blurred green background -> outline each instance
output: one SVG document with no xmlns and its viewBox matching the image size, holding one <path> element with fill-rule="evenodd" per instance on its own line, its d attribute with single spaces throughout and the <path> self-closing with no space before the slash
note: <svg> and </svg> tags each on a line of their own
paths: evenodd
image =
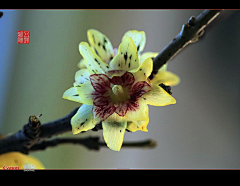
<svg viewBox="0 0 240 186">
<path fill-rule="evenodd" d="M 150 106 L 148 132 L 125 133 L 124 141 L 132 141 L 150 139 L 156 140 L 158 145 L 153 149 L 138 149 L 122 148 L 120 152 L 115 152 L 107 148 L 103 148 L 99 151 L 90 151 L 79 145 L 63 145 L 43 151 L 34 152 L 30 154 L 41 160 L 46 168 L 53 169 L 118 168 L 122 169 L 135 168 L 240 168 L 240 117 L 239 113 L 240 95 L 240 59 L 239 55 L 240 47 L 240 11 L 226 10 L 206 28 L 205 33 L 197 43 L 189 45 L 169 62 L 168 70 L 180 75 L 181 82 L 178 86 L 172 87 L 173 97 L 177 99 L 177 104 L 164 107 L 156 107 Z M 147 41 L 144 51 L 158 52 L 170 42 L 179 32 L 182 26 L 190 17 L 199 15 L 203 10 L 2 10 L 4 14 L 0 21 L 0 134 L 16 133 L 26 123 L 30 115 L 42 114 L 41 121 L 43 123 L 54 120 L 66 115 L 80 104 L 62 99 L 62 93 L 73 85 L 75 73 L 78 69 L 77 64 L 81 58 L 77 47 L 81 41 L 87 41 L 87 30 L 93 28 L 102 32 L 110 39 L 114 47 L 118 46 L 124 33 L 130 29 L 142 30 L 146 32 Z M 30 30 L 30 44 L 17 44 L 17 30 Z M 102 131 L 94 132 L 90 131 L 82 134 L 74 135 L 70 132 L 61 136 L 75 137 L 98 136 L 102 137 Z"/>
</svg>

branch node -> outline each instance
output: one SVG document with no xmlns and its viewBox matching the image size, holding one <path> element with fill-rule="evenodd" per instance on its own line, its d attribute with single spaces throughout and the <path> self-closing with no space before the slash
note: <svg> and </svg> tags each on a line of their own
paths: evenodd
<svg viewBox="0 0 240 186">
<path fill-rule="evenodd" d="M 34 115 L 33 115 L 29 117 L 29 120 L 27 124 L 25 126 L 24 124 L 23 130 L 22 128 L 24 134 L 28 140 L 26 142 L 26 144 L 25 142 L 27 148 L 29 148 L 35 144 L 35 143 L 39 141 L 38 137 L 40 136 L 40 128 L 41 124 L 38 118 Z"/>
<path fill-rule="evenodd" d="M 189 24 L 185 23 L 186 24 L 183 24 L 181 29 L 180 34 L 182 38 L 185 37 L 186 33 L 190 30 L 188 29 L 191 29 L 191 26 Z"/>
<path fill-rule="evenodd" d="M 149 147 L 151 148 L 155 148 L 157 146 L 157 142 L 153 140 L 149 140 Z"/>
<path fill-rule="evenodd" d="M 187 23 L 189 26 L 194 26 L 196 19 L 196 17 L 195 16 L 191 16 Z"/>
<path fill-rule="evenodd" d="M 153 58 L 153 70 L 150 76 L 149 77 L 150 81 L 154 76 L 153 75 L 157 73 L 161 67 L 167 63 L 170 60 L 178 53 L 190 43 L 193 43 L 197 41 L 202 36 L 204 32 L 203 29 L 213 20 L 219 15 L 222 10 L 204 10 L 199 16 L 195 17 L 194 16 L 190 17 L 190 18 L 187 23 L 183 24 L 180 33 L 165 47 L 159 52 L 157 56 Z"/>
<path fill-rule="evenodd" d="M 30 128 L 31 126 L 31 129 L 35 129 L 39 128 L 41 124 L 39 120 L 39 117 L 42 115 L 38 116 L 33 115 L 29 117 L 29 120 L 27 126 L 28 124 Z"/>
</svg>

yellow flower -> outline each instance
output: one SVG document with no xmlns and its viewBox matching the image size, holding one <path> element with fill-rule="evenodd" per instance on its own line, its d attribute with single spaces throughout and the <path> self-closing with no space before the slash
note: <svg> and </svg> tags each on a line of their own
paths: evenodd
<svg viewBox="0 0 240 186">
<path fill-rule="evenodd" d="M 29 168 L 40 169 L 44 169 L 44 167 L 42 163 L 37 159 L 31 156 L 27 155 L 17 152 L 11 152 L 7 153 L 0 155 L 0 169 L 8 170 L 9 169 L 24 169 Z"/>
<path fill-rule="evenodd" d="M 113 47 L 110 41 L 105 35 L 98 31 L 94 29 L 89 29 L 87 33 L 88 39 L 91 47 L 95 52 L 102 60 L 104 62 L 108 64 L 111 60 L 117 53 L 117 48 L 113 48 Z M 139 59 L 140 64 L 148 58 L 150 57 L 152 58 L 154 57 L 159 53 L 155 52 L 146 52 L 142 54 L 140 53 L 143 51 L 146 41 L 146 36 L 144 31 L 130 30 L 125 33 L 122 39 L 122 40 L 126 37 L 131 37 L 137 47 Z M 165 85 L 170 86 L 174 86 L 179 84 L 180 82 L 180 78 L 175 74 L 173 72 L 167 71 L 167 64 L 165 64 L 158 72 L 151 81 L 156 84 L 164 83 Z M 86 62 L 83 57 L 78 64 L 78 67 L 81 69 L 86 68 Z"/>
<path fill-rule="evenodd" d="M 75 134 L 92 129 L 97 124 L 102 122 L 104 140 L 109 148 L 116 151 L 120 150 L 123 142 L 124 134 L 126 129 L 132 132 L 139 130 L 147 132 L 147 125 L 149 121 L 148 112 L 148 105 L 159 106 L 164 106 L 177 103 L 175 99 L 161 87 L 157 84 L 151 82 L 148 78 L 152 72 L 153 62 L 151 56 L 140 63 L 138 55 L 144 47 L 145 41 L 143 32 L 139 35 L 125 35 L 121 43 L 118 48 L 117 54 L 113 56 L 112 48 L 109 40 L 105 37 L 96 37 L 99 35 L 93 33 L 99 33 L 100 32 L 91 30 L 88 35 L 92 34 L 90 41 L 92 48 L 85 42 L 79 43 L 79 50 L 85 61 L 87 69 L 82 69 L 76 72 L 74 86 L 64 92 L 63 98 L 83 104 L 72 118 L 71 122 L 73 134 Z M 92 42 L 96 44 L 93 46 Z"/>
</svg>

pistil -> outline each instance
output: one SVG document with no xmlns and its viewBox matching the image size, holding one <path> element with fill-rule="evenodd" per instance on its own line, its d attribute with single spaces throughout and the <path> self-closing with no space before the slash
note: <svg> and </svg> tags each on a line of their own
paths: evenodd
<svg viewBox="0 0 240 186">
<path fill-rule="evenodd" d="M 118 97 L 120 98 L 121 97 L 124 95 L 124 91 L 122 86 L 120 85 L 114 85 L 112 88 L 113 93 Z"/>
</svg>

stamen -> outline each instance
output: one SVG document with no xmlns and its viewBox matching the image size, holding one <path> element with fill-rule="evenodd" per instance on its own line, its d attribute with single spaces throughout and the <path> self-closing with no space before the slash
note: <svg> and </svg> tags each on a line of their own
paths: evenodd
<svg viewBox="0 0 240 186">
<path fill-rule="evenodd" d="M 112 93 L 110 94 L 111 98 L 111 100 L 114 104 L 115 107 L 119 106 L 119 101 L 122 102 L 120 101 L 125 101 L 129 99 L 130 99 L 130 95 L 128 95 L 128 91 L 120 85 L 114 85 L 112 88 Z"/>
<path fill-rule="evenodd" d="M 114 85 L 112 88 L 113 93 L 117 96 L 122 97 L 122 96 L 124 92 L 123 87 L 120 85 Z"/>
</svg>

